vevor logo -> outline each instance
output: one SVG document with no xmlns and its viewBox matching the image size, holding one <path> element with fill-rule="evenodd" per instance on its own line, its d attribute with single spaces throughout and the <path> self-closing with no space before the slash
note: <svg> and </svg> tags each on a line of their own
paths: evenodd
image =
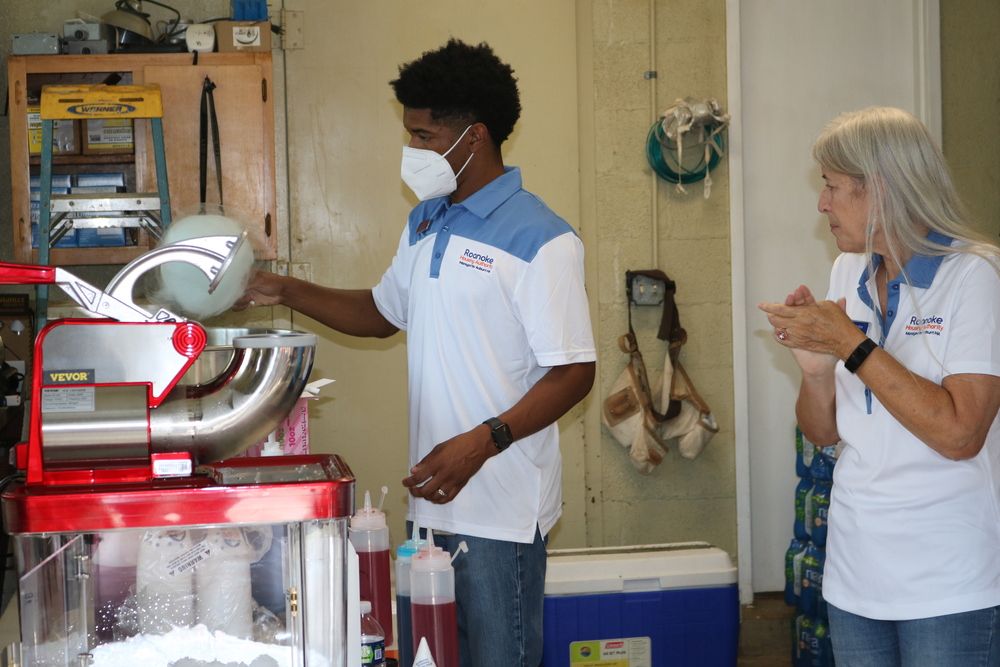
<svg viewBox="0 0 1000 667">
<path fill-rule="evenodd" d="M 938 316 L 933 316 L 920 319 L 913 315 L 906 325 L 905 330 L 905 335 L 931 334 L 940 336 L 943 330 L 943 318 Z"/>
<path fill-rule="evenodd" d="M 91 116 L 116 115 L 117 114 L 131 113 L 136 111 L 136 107 L 126 104 L 106 103 L 104 104 L 83 104 L 71 106 L 66 110 L 70 113 L 78 115 Z"/>
<path fill-rule="evenodd" d="M 476 269 L 487 273 L 491 273 L 494 263 L 494 259 L 488 255 L 474 252 L 467 247 L 459 259 L 460 265 Z"/>
<path fill-rule="evenodd" d="M 44 375 L 45 385 L 89 384 L 94 384 L 94 369 L 82 369 L 80 370 L 46 371 Z"/>
</svg>

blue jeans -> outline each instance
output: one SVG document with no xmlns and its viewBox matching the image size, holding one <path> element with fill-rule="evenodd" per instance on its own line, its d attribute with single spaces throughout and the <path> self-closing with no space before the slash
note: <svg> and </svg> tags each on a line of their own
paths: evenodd
<svg viewBox="0 0 1000 667">
<path fill-rule="evenodd" d="M 900 621 L 884 621 L 865 618 L 829 605 L 830 635 L 837 667 L 1000 667 L 1000 606 L 991 608 L 923 619 Z"/>
<path fill-rule="evenodd" d="M 435 535 L 435 544 L 455 555 L 459 542 L 466 541 L 469 550 L 454 559 L 460 662 L 463 667 L 538 667 L 542 659 L 544 587 L 547 539 L 542 538 L 537 528 L 533 544 L 525 544 L 461 535 Z M 412 523 L 407 521 L 407 534 L 412 533 Z"/>
</svg>

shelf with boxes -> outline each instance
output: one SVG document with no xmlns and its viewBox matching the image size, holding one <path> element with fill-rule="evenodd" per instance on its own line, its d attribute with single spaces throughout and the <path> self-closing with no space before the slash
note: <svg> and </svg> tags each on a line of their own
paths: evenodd
<svg viewBox="0 0 1000 667">
<path fill-rule="evenodd" d="M 202 83 L 207 76 L 216 84 L 214 95 L 219 127 L 224 203 L 213 178 L 208 178 L 207 202 L 232 204 L 256 224 L 250 233 L 256 237 L 256 259 L 276 259 L 277 239 L 273 222 L 276 208 L 271 52 L 185 54 L 172 53 L 144 54 L 13 56 L 8 59 L 13 220 L 14 224 L 14 262 L 38 263 L 37 243 L 32 244 L 32 179 L 40 175 L 40 119 L 31 117 L 43 85 L 130 84 L 159 83 L 163 101 L 163 130 L 171 209 L 174 216 L 200 202 L 199 165 L 199 120 Z M 156 170 L 149 122 L 145 119 L 106 121 L 89 119 L 54 128 L 58 151 L 53 153 L 53 186 L 70 189 L 93 187 L 94 178 L 113 175 L 114 183 L 100 185 L 129 193 L 156 192 Z M 79 228 L 75 245 L 70 237 L 51 249 L 51 265 L 125 264 L 155 245 L 147 232 L 142 229 L 86 231 L 81 245 Z"/>
</svg>

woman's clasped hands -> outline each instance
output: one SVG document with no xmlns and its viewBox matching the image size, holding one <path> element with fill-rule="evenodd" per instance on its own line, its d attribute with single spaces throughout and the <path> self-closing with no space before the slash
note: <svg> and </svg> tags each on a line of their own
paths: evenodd
<svg viewBox="0 0 1000 667">
<path fill-rule="evenodd" d="M 846 299 L 818 302 L 807 286 L 801 285 L 782 303 L 766 302 L 758 304 L 758 308 L 767 313 L 768 319 L 773 328 L 774 339 L 780 344 L 791 349 L 796 360 L 804 372 L 818 372 L 831 370 L 837 360 L 846 358 L 866 336 L 845 313 Z"/>
</svg>

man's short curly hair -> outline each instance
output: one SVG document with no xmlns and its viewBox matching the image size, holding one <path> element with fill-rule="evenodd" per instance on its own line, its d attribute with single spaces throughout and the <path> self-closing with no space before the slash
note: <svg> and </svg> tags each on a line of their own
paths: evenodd
<svg viewBox="0 0 1000 667">
<path fill-rule="evenodd" d="M 494 143 L 498 147 L 509 137 L 520 114 L 521 107 L 516 79 L 510 66 L 500 60 L 485 41 L 474 47 L 452 37 L 446 45 L 436 50 L 425 52 L 420 58 L 399 66 L 399 78 L 390 82 L 398 101 L 406 108 L 430 110 L 432 119 L 445 125 L 463 129 L 473 122 L 481 122 L 486 126 Z"/>
</svg>

